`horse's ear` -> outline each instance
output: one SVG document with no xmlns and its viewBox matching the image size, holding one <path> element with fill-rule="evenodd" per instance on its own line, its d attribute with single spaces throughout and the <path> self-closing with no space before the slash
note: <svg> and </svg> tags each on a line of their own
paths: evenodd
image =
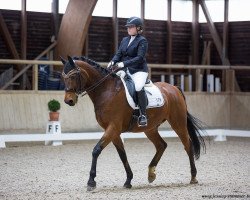
<svg viewBox="0 0 250 200">
<path fill-rule="evenodd" d="M 66 60 L 62 57 L 60 56 L 61 61 L 64 65 L 66 62 Z"/>
<path fill-rule="evenodd" d="M 75 66 L 75 64 L 73 60 L 69 55 L 68 58 L 68 59 L 71 66 Z"/>
</svg>

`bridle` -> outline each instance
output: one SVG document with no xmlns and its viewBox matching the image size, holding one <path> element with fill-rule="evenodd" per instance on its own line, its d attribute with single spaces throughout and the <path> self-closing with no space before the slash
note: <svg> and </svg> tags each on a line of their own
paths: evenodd
<svg viewBox="0 0 250 200">
<path fill-rule="evenodd" d="M 81 71 L 79 67 L 77 67 L 71 70 L 66 74 L 65 74 L 63 70 L 62 75 L 62 76 L 64 80 L 65 84 L 66 85 L 67 85 L 66 83 L 69 82 L 70 78 L 75 75 L 76 75 L 76 77 L 80 83 L 80 88 L 79 86 L 76 90 L 70 89 L 66 87 L 65 86 L 65 91 L 68 92 L 73 92 L 77 94 L 78 95 L 82 93 L 83 93 L 84 89 L 84 84 L 82 80 L 85 80 L 81 78 L 83 77 L 82 76 Z"/>
<path fill-rule="evenodd" d="M 74 92 L 78 97 L 79 95 L 83 96 L 94 90 L 96 88 L 108 78 L 111 74 L 115 73 L 116 70 L 113 70 L 113 68 L 111 68 L 111 71 L 105 76 L 99 80 L 99 81 L 85 89 L 84 86 L 83 82 L 84 78 L 82 74 L 81 73 L 81 68 L 75 63 L 76 68 L 70 70 L 66 75 L 63 70 L 62 75 L 65 83 L 69 80 L 72 75 L 76 75 L 78 80 L 80 83 L 80 88 L 75 90 L 66 88 L 65 89 L 66 92 Z M 88 75 L 86 71 L 84 70 L 83 72 Z"/>
</svg>

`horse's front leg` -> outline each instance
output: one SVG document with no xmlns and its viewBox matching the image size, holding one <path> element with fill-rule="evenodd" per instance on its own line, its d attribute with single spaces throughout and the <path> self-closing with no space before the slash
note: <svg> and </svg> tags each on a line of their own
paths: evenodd
<svg viewBox="0 0 250 200">
<path fill-rule="evenodd" d="M 109 132 L 105 132 L 105 133 L 98 143 L 96 145 L 93 150 L 92 155 L 92 163 L 90 172 L 90 176 L 87 185 L 87 191 L 90 191 L 95 189 L 96 187 L 96 181 L 94 180 L 96 176 L 96 171 L 97 161 L 98 157 L 103 149 L 111 142 L 111 135 L 113 135 Z"/>
<path fill-rule="evenodd" d="M 118 136 L 114 138 L 113 137 L 112 141 L 117 150 L 117 151 L 122 162 L 124 166 L 127 176 L 126 182 L 124 183 L 124 187 L 126 188 L 130 188 L 132 187 L 131 183 L 132 177 L 133 179 L 133 174 L 127 159 L 127 157 L 124 147 L 123 143 L 120 136 Z"/>
</svg>

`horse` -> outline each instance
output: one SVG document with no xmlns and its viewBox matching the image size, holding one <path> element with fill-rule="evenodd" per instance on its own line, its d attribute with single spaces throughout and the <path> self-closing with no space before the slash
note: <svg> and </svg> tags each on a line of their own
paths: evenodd
<svg viewBox="0 0 250 200">
<path fill-rule="evenodd" d="M 198 119 L 193 116 L 188 112 L 184 94 L 179 88 L 164 82 L 154 82 L 161 92 L 165 102 L 163 106 L 155 108 L 151 108 L 147 109 L 148 125 L 144 127 L 135 126 L 131 127 L 131 117 L 133 114 L 133 110 L 129 105 L 125 95 L 125 89 L 120 78 L 111 70 L 100 66 L 97 62 L 85 57 L 73 57 L 68 56 L 68 60 L 61 58 L 63 65 L 64 65 L 62 75 L 65 85 L 65 91 L 64 102 L 70 106 L 74 106 L 78 100 L 78 96 L 87 94 L 93 102 L 96 119 L 100 126 L 104 129 L 104 133 L 93 149 L 92 154 L 92 162 L 89 177 L 87 184 L 87 190 L 90 191 L 96 188 L 96 183 L 95 179 L 96 175 L 97 160 L 102 151 L 109 143 L 113 143 L 124 166 L 127 178 L 124 184 L 124 188 L 132 188 L 131 181 L 133 178 L 133 173 L 130 167 L 121 137 L 121 133 L 127 132 L 130 126 L 130 132 L 144 132 L 147 137 L 155 146 L 156 152 L 148 167 L 148 180 L 151 184 L 156 178 L 156 167 L 168 145 L 160 135 L 158 129 L 161 124 L 167 120 L 180 139 L 189 158 L 191 173 L 191 179 L 190 184 L 195 184 L 199 182 L 196 180 L 197 171 L 194 160 L 200 157 L 201 148 L 205 149 L 205 142 L 200 132 L 203 128 Z"/>
</svg>

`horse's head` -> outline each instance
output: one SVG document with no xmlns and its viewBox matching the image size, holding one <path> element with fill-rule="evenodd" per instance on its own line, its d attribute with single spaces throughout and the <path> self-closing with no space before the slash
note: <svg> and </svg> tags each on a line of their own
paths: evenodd
<svg viewBox="0 0 250 200">
<path fill-rule="evenodd" d="M 64 68 L 62 74 L 63 79 L 65 84 L 65 97 L 64 99 L 65 103 L 71 106 L 73 106 L 77 103 L 78 97 L 78 95 L 84 92 L 85 84 L 85 80 L 82 74 L 81 75 L 81 70 L 79 66 L 75 64 L 74 60 L 69 56 L 68 57 L 68 61 L 67 61 L 62 58 L 61 59 L 62 63 L 64 64 Z"/>
</svg>

